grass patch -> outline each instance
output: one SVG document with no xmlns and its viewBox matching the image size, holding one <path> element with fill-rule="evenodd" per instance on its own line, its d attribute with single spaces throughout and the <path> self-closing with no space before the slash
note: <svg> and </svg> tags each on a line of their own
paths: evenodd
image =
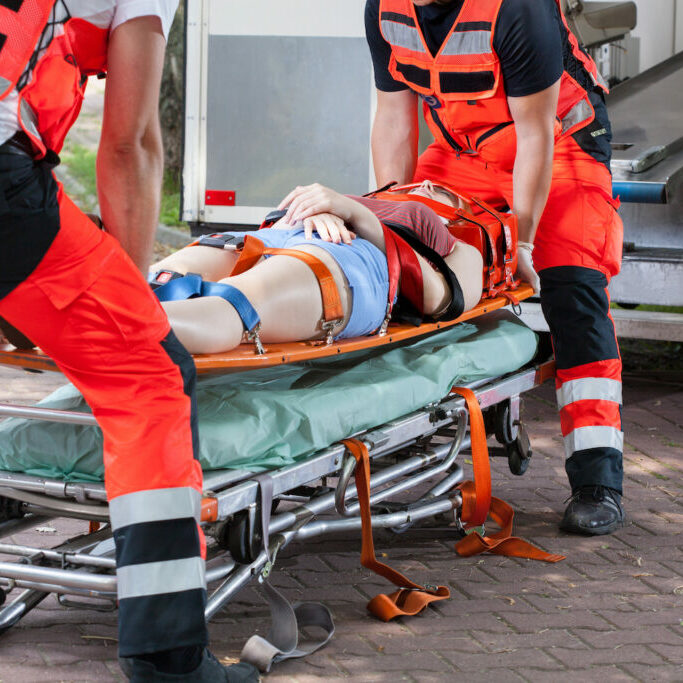
<svg viewBox="0 0 683 683">
<path fill-rule="evenodd" d="M 63 180 L 66 192 L 83 211 L 94 212 L 98 206 L 96 175 L 96 151 L 79 144 L 73 144 L 65 148 L 61 155 L 63 168 L 60 176 Z M 171 172 L 165 172 L 163 181 L 159 222 L 165 225 L 174 227 L 178 226 L 187 228 L 187 224 L 179 219 L 180 209 L 180 186 L 179 181 Z"/>
<path fill-rule="evenodd" d="M 72 144 L 61 153 L 61 160 L 64 167 L 62 175 L 65 188 L 67 192 L 80 208 L 87 212 L 93 212 L 98 204 L 95 167 L 96 152 L 84 146 L 77 144 Z"/>
<path fill-rule="evenodd" d="M 180 184 L 178 179 L 173 173 L 166 171 L 163 178 L 160 217 L 160 222 L 167 226 L 175 226 L 187 227 L 186 223 L 180 220 Z"/>
</svg>

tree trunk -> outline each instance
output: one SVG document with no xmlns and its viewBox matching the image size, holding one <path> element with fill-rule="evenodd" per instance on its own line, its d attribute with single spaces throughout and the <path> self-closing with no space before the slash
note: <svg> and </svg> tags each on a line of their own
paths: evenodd
<svg viewBox="0 0 683 683">
<path fill-rule="evenodd" d="M 168 39 L 161 86 L 159 110 L 164 144 L 164 159 L 167 179 L 175 185 L 179 185 L 182 159 L 183 104 L 184 66 L 184 2 L 181 0 Z"/>
</svg>

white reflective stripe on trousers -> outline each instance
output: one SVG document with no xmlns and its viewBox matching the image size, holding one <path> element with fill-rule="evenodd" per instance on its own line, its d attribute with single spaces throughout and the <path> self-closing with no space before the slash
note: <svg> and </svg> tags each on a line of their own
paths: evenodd
<svg viewBox="0 0 683 683">
<path fill-rule="evenodd" d="M 398 22 L 381 19 L 382 31 L 388 42 L 393 46 L 402 48 L 421 53 L 427 53 L 417 29 Z"/>
<path fill-rule="evenodd" d="M 119 529 L 128 525 L 193 517 L 199 523 L 201 515 L 201 503 L 202 497 L 200 492 L 191 487 L 175 487 L 170 488 L 145 490 L 119 496 L 109 502 L 110 517 L 113 529 Z"/>
<path fill-rule="evenodd" d="M 161 594 L 174 593 L 190 590 L 206 588 L 205 569 L 205 562 L 200 556 L 176 560 L 138 564 L 117 568 L 117 590 L 119 600 L 127 598 L 135 598 Z M 177 616 L 182 619 L 182 614 Z"/>
<path fill-rule="evenodd" d="M 613 427 L 605 426 L 587 426 L 583 427 L 578 427 L 564 437 L 565 455 L 568 460 L 575 452 L 595 448 L 612 448 L 623 452 L 623 432 Z"/>
<path fill-rule="evenodd" d="M 622 403 L 622 385 L 620 381 L 606 378 L 579 378 L 581 379 L 571 380 L 563 383 L 561 387 L 556 391 L 558 407 L 560 410 L 573 402 L 583 400 L 601 400 Z"/>
</svg>

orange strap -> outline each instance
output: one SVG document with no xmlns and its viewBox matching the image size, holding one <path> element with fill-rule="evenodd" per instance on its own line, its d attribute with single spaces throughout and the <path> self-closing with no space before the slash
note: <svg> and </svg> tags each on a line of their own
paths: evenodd
<svg viewBox="0 0 683 683">
<path fill-rule="evenodd" d="M 563 555 L 547 553 L 518 537 L 511 536 L 514 512 L 510 505 L 503 500 L 493 497 L 491 501 L 490 518 L 500 527 L 499 531 L 488 536 L 482 536 L 474 530 L 458 542 L 455 546 L 456 551 L 459 555 L 468 557 L 485 552 L 490 552 L 494 554 L 538 560 L 554 563 L 566 559 Z M 471 482 L 465 482 L 459 486 L 463 499 L 463 511 L 465 508 L 465 501 L 476 498 L 475 485 Z"/>
<path fill-rule="evenodd" d="M 330 271 L 322 261 L 308 252 L 291 249 L 267 247 L 257 238 L 247 234 L 244 242 L 244 246 L 238 259 L 232 271 L 231 276 L 238 275 L 252 268 L 263 255 L 284 255 L 293 257 L 302 261 L 311 268 L 319 283 L 323 306 L 323 317 L 326 322 L 336 321 L 344 318 L 343 309 L 336 284 Z"/>
<path fill-rule="evenodd" d="M 488 517 L 491 501 L 491 480 L 490 465 L 486 433 L 483 416 L 476 396 L 472 390 L 465 388 L 452 387 L 451 392 L 462 396 L 465 400 L 469 414 L 471 446 L 474 478 L 474 496 L 466 498 L 463 495 L 463 505 L 460 518 L 466 523 L 466 529 L 482 525 Z"/>
<path fill-rule="evenodd" d="M 405 576 L 377 560 L 374 548 L 370 507 L 370 479 L 369 456 L 367 448 L 360 440 L 351 438 L 341 441 L 356 460 L 355 480 L 361 515 L 362 533 L 361 565 L 369 569 L 393 583 L 399 590 L 389 594 L 381 594 L 373 598 L 367 605 L 368 610 L 375 616 L 384 621 L 388 621 L 398 616 L 412 616 L 422 611 L 429 603 L 449 598 L 451 593 L 446 586 L 422 586 L 413 582 Z"/>
<path fill-rule="evenodd" d="M 499 531 L 489 536 L 481 536 L 477 531 L 473 531 L 454 545 L 456 550 L 461 556 L 471 556 L 484 552 L 552 562 L 558 562 L 566 557 L 548 553 L 517 537 L 511 536 L 514 513 L 510 505 L 500 499 L 491 496 L 491 488 L 490 465 L 483 416 L 475 393 L 466 388 L 453 387 L 451 391 L 464 397 L 470 415 L 470 431 L 474 481 L 463 482 L 459 487 L 463 500 L 461 512 L 461 518 L 469 529 L 483 524 L 489 516 L 500 527 Z"/>
</svg>

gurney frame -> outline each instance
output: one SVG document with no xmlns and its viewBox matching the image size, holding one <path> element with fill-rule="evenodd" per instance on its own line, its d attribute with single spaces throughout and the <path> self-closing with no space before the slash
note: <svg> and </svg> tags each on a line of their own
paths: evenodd
<svg viewBox="0 0 683 683">
<path fill-rule="evenodd" d="M 0 553 L 18 558 L 17 562 L 0 561 L 0 634 L 11 627 L 52 592 L 64 606 L 112 610 L 116 605 L 114 545 L 108 522 L 108 508 L 103 484 L 65 482 L 0 471 Z M 271 472 L 273 500 L 283 508 L 273 513 L 270 523 L 270 553 L 261 546 L 259 485 L 253 473 L 245 470 L 224 470 L 205 473 L 204 526 L 208 538 L 207 581 L 213 589 L 209 594 L 205 617 L 212 619 L 249 581 L 272 570 L 268 558 L 293 541 L 302 541 L 332 533 L 360 529 L 361 522 L 354 484 L 350 482 L 355 463 L 337 443 L 303 461 Z M 457 525 L 462 500 L 456 486 L 465 477 L 456 457 L 469 447 L 468 416 L 463 399 L 451 393 L 438 402 L 386 424 L 352 436 L 365 442 L 372 462 L 371 498 L 374 527 L 401 529 L 436 516 L 445 516 Z M 502 447 L 492 449 L 492 455 L 506 455 L 513 473 L 523 474 L 532 453 L 519 417 L 520 396 L 554 375 L 553 363 L 549 362 L 527 367 L 503 377 L 489 379 L 468 385 L 476 394 L 485 417 L 488 434 L 494 434 Z M 2 542 L 6 536 L 40 524 L 55 516 L 89 520 L 90 530 L 50 550 Z M 93 425 L 95 419 L 87 414 L 1 404 L 0 416 Z M 409 502 L 388 501 L 438 476 L 442 477 L 417 499 Z M 23 589 L 10 603 L 3 605 L 12 589 Z"/>
</svg>

